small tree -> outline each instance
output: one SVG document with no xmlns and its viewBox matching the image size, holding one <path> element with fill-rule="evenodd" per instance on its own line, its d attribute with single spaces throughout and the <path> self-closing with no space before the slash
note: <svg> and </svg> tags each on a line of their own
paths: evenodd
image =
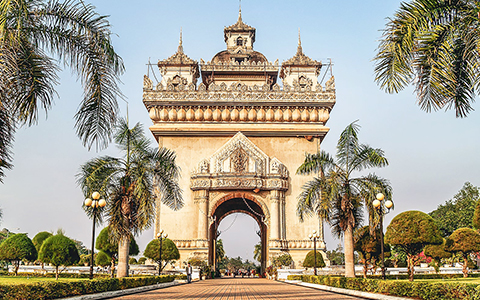
<svg viewBox="0 0 480 300">
<path fill-rule="evenodd" d="M 48 238 L 44 241 L 39 254 L 39 260 L 45 263 L 49 263 L 55 266 L 56 274 L 56 279 L 58 279 L 59 271 L 59 266 L 68 266 L 72 265 L 76 263 L 80 260 L 79 254 L 75 244 L 72 240 L 62 234 L 58 234 Z"/>
<path fill-rule="evenodd" d="M 342 244 L 338 244 L 336 249 L 332 250 L 328 250 L 326 253 L 327 257 L 330 262 L 331 265 L 344 265 L 345 263 L 345 257 Z"/>
<path fill-rule="evenodd" d="M 290 254 L 286 253 L 279 255 L 272 258 L 272 264 L 277 267 L 285 266 L 289 266 L 292 264 L 293 260 Z M 319 261 L 317 256 L 317 266 Z"/>
<path fill-rule="evenodd" d="M 36 249 L 37 253 L 39 253 L 42 245 L 45 240 L 53 235 L 53 234 L 49 232 L 44 231 L 36 234 L 32 241 Z M 44 267 L 44 263 L 41 264 L 43 270 Z"/>
<path fill-rule="evenodd" d="M 438 273 L 441 263 L 441 259 L 444 259 L 452 257 L 452 253 L 445 251 L 446 241 L 447 240 L 443 239 L 443 243 L 438 245 L 429 245 L 425 246 L 424 250 L 424 254 L 432 258 L 434 263 L 434 267 L 437 274 Z"/>
<path fill-rule="evenodd" d="M 431 216 L 419 211 L 406 211 L 395 216 L 388 227 L 385 236 L 385 242 L 389 244 L 403 249 L 407 257 L 407 264 L 409 276 L 409 280 L 413 282 L 414 276 L 414 267 L 417 261 L 418 256 L 425 246 L 431 244 L 441 244 L 443 240 L 439 230 Z"/>
<path fill-rule="evenodd" d="M 379 229 L 375 230 L 373 235 L 370 234 L 370 226 L 365 226 L 356 231 L 354 239 L 354 248 L 356 252 L 360 255 L 360 262 L 362 262 L 364 266 L 363 271 L 363 275 L 365 279 L 369 270 L 375 270 L 381 258 L 381 246 L 380 235 L 381 233 Z M 389 245 L 385 244 L 384 247 L 384 256 L 389 258 L 390 254 L 390 249 Z"/>
<path fill-rule="evenodd" d="M 129 263 L 130 265 L 134 264 L 138 264 L 137 260 L 133 257 L 129 258 Z"/>
<path fill-rule="evenodd" d="M 447 238 L 446 243 L 445 250 L 453 253 L 460 254 L 463 258 L 463 276 L 466 277 L 468 276 L 468 259 L 470 254 L 480 251 L 480 234 L 474 230 L 469 228 L 461 228 L 453 232 L 451 236 Z"/>
<path fill-rule="evenodd" d="M 138 261 L 138 264 L 145 264 L 145 263 L 147 259 L 146 257 L 140 257 Z"/>
<path fill-rule="evenodd" d="M 472 221 L 477 203 L 480 198 L 480 188 L 475 186 L 466 181 L 462 188 L 458 193 L 454 195 L 453 199 L 447 201 L 443 204 L 439 205 L 436 210 L 429 213 L 435 221 L 443 237 L 448 237 L 457 229 L 461 228 L 472 227 Z"/>
<path fill-rule="evenodd" d="M 157 239 L 152 240 L 147 246 L 144 252 L 145 257 L 149 258 L 157 262 L 159 266 L 159 274 L 163 269 L 170 261 L 175 260 L 180 258 L 179 252 L 175 244 L 171 240 L 167 238 L 162 241 L 162 252 L 160 258 L 160 241 Z M 165 263 L 162 265 L 162 261 Z"/>
<path fill-rule="evenodd" d="M 115 267 L 115 262 L 117 257 L 118 251 L 118 243 L 113 241 L 113 237 L 111 231 L 108 227 L 104 227 L 99 234 L 96 240 L 95 247 L 98 250 L 105 252 L 110 258 L 111 262 L 110 261 L 111 269 L 110 271 L 112 279 L 114 277 Z M 129 255 L 136 255 L 139 253 L 139 249 L 138 245 L 132 235 L 130 239 L 129 251 Z"/>
<path fill-rule="evenodd" d="M 53 234 L 49 232 L 44 231 L 36 234 L 32 241 L 37 251 L 38 252 L 39 252 L 42 245 L 45 240 L 53 235 Z"/>
<path fill-rule="evenodd" d="M 100 251 L 95 257 L 95 264 L 98 266 L 102 266 L 102 267 L 110 265 L 111 259 L 111 257 L 106 253 L 102 251 Z"/>
<path fill-rule="evenodd" d="M 305 258 L 303 263 L 303 267 L 308 268 L 314 267 L 314 261 L 315 259 L 314 250 L 312 250 L 308 252 Z M 322 268 L 326 266 L 322 255 L 318 250 L 316 253 L 316 267 Z"/>
<path fill-rule="evenodd" d="M 404 248 L 396 247 L 392 246 L 391 248 L 390 255 L 390 259 L 389 259 L 394 268 L 402 267 L 406 267 L 407 265 L 407 257 L 405 251 L 402 249 Z"/>
<path fill-rule="evenodd" d="M 474 212 L 472 223 L 473 228 L 477 229 L 475 230 L 480 230 L 480 200 L 478 200 L 476 204 L 476 206 Z"/>
<path fill-rule="evenodd" d="M 10 236 L 0 244 L 0 260 L 5 260 L 11 262 L 15 267 L 15 276 L 17 276 L 20 263 L 21 260 L 34 261 L 37 259 L 37 252 L 35 247 L 33 243 L 26 234 L 16 234 Z"/>
</svg>

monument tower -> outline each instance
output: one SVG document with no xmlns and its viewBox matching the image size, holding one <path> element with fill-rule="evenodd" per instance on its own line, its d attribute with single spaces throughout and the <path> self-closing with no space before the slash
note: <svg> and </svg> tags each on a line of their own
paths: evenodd
<svg viewBox="0 0 480 300">
<path fill-rule="evenodd" d="M 317 81 L 323 64 L 310 58 L 303 53 L 299 36 L 296 55 L 279 65 L 277 61 L 270 63 L 263 54 L 254 50 L 256 29 L 244 23 L 240 9 L 237 23 L 224 28 L 226 49 L 214 55 L 210 61 L 194 61 L 184 53 L 181 36 L 177 52 L 167 59 L 157 62 L 163 80 L 155 85 L 149 77 L 144 77 L 143 100 L 153 124 L 150 129 L 160 146 L 175 150 L 182 175 L 180 179 L 185 205 L 180 211 L 174 211 L 159 203 L 155 223 L 155 235 L 161 229 L 165 230 L 178 247 L 182 263 L 195 255 L 204 255 L 210 265 L 214 263 L 214 248 L 218 226 L 221 220 L 230 214 L 240 212 L 248 214 L 259 223 L 262 245 L 262 269 L 266 267 L 273 256 L 287 252 L 293 257 L 295 267 L 300 267 L 307 252 L 313 249 L 313 243 L 307 236 L 314 230 L 322 231 L 322 223 L 316 218 L 309 218 L 304 222 L 300 222 L 296 214 L 297 197 L 308 177 L 295 174 L 297 168 L 303 163 L 306 152 L 315 153 L 329 128 L 325 126 L 336 99 L 333 75 L 323 86 Z M 325 248 L 322 235 L 318 246 L 320 250 Z M 279 77 L 282 81 L 281 86 L 277 81 Z"/>
</svg>

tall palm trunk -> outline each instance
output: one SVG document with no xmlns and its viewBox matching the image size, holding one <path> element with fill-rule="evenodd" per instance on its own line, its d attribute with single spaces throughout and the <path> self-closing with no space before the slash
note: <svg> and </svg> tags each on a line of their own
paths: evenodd
<svg viewBox="0 0 480 300">
<path fill-rule="evenodd" d="M 117 274 L 117 278 L 125 277 L 129 276 L 128 264 L 129 248 L 130 240 L 130 236 L 126 236 L 122 237 L 119 242 L 118 259 Z"/>
<path fill-rule="evenodd" d="M 344 243 L 345 265 L 345 277 L 355 277 L 354 258 L 354 244 L 353 229 L 352 225 L 349 224 L 347 228 L 344 233 Z"/>
</svg>

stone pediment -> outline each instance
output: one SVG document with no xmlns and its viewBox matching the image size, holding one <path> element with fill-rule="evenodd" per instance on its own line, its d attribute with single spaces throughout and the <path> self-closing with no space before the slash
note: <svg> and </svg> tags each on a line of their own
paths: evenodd
<svg viewBox="0 0 480 300">
<path fill-rule="evenodd" d="M 274 189 L 279 190 L 288 190 L 288 171 L 284 164 L 280 162 L 277 158 L 271 158 L 267 155 L 243 134 L 239 131 L 235 136 L 219 149 L 210 157 L 202 160 L 192 174 L 191 181 L 191 190 L 208 189 L 235 189 L 270 190 Z"/>
</svg>

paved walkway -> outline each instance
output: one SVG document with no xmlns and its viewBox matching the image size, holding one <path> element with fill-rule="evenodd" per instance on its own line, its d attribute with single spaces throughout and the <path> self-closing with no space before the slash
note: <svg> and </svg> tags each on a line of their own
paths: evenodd
<svg viewBox="0 0 480 300">
<path fill-rule="evenodd" d="M 364 299 L 329 292 L 316 290 L 309 288 L 277 282 L 271 280 L 255 278 L 222 278 L 224 279 L 206 280 L 147 292 L 131 295 L 114 298 L 113 299 L 131 300 L 136 299 L 191 299 L 198 300 L 202 299 L 243 300 L 290 299 L 301 300 L 306 299 L 345 300 Z"/>
</svg>

